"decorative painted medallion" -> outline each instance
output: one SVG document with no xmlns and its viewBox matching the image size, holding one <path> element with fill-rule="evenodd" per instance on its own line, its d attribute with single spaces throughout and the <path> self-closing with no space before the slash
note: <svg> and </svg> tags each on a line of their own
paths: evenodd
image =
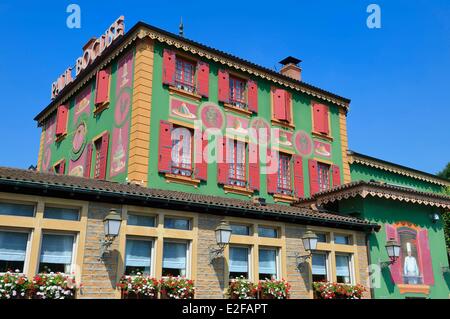
<svg viewBox="0 0 450 319">
<path fill-rule="evenodd" d="M 185 120 L 187 120 L 191 121 L 197 119 L 197 116 L 198 106 L 179 99 L 172 98 L 170 102 L 170 104 L 171 116 Z"/>
<path fill-rule="evenodd" d="M 292 141 L 293 133 L 291 132 L 280 129 L 275 129 L 273 132 L 274 137 L 274 141 L 278 146 L 286 148 L 291 148 L 293 145 Z"/>
<path fill-rule="evenodd" d="M 299 155 L 307 157 L 311 155 L 312 151 L 312 144 L 313 146 L 312 140 L 308 133 L 304 131 L 297 131 L 294 136 L 293 141 L 294 139 L 294 145 L 296 150 Z"/>
<path fill-rule="evenodd" d="M 87 129 L 86 131 L 86 126 L 84 122 L 83 122 L 78 125 L 74 135 L 72 144 L 73 150 L 74 153 L 77 154 L 81 153 L 85 145 L 86 137 Z"/>
<path fill-rule="evenodd" d="M 250 139 L 255 143 L 262 145 L 268 145 L 270 140 L 271 140 L 271 127 L 269 123 L 264 119 L 259 117 L 255 117 L 250 123 L 249 125 L 251 130 Z"/>
<path fill-rule="evenodd" d="M 213 128 L 222 130 L 225 126 L 225 115 L 219 106 L 213 103 L 207 102 L 201 105 L 199 109 L 199 117 L 202 121 L 203 126 L 208 129 L 209 128 Z"/>
</svg>

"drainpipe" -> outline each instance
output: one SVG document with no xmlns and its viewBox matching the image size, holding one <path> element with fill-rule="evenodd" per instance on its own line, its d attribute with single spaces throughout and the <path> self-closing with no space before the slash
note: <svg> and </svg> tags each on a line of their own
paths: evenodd
<svg viewBox="0 0 450 319">
<path fill-rule="evenodd" d="M 374 231 L 373 227 L 371 230 L 371 231 L 366 233 L 366 244 L 367 250 L 366 248 L 368 264 L 369 266 L 373 263 L 371 262 L 370 245 L 370 236 Z M 374 299 L 375 294 L 374 293 L 374 288 L 369 280 L 370 288 L 371 299 Z M 370 278 L 370 273 L 369 276 Z"/>
</svg>

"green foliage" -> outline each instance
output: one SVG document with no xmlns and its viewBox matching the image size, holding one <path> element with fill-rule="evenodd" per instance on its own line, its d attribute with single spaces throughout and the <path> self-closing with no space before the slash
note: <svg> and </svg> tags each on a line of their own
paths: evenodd
<svg viewBox="0 0 450 319">
<path fill-rule="evenodd" d="M 438 176 L 442 178 L 445 178 L 450 180 L 450 161 L 446 166 L 441 172 L 437 173 L 437 177 Z"/>
<path fill-rule="evenodd" d="M 449 250 L 450 248 L 450 211 L 446 211 L 442 216 L 443 216 L 443 219 L 445 234 L 446 245 Z M 450 196 L 450 187 L 447 187 L 444 191 L 445 194 Z"/>
</svg>

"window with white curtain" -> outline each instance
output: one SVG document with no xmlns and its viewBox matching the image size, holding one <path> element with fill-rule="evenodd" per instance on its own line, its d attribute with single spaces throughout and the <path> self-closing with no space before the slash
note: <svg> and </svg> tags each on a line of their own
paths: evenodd
<svg viewBox="0 0 450 319">
<path fill-rule="evenodd" d="M 336 261 L 336 278 L 338 283 L 350 284 L 353 282 L 352 277 L 351 256 L 347 254 L 337 254 L 335 255 Z"/>
<path fill-rule="evenodd" d="M 14 216 L 29 217 L 33 217 L 34 215 L 35 209 L 35 205 L 29 204 L 20 204 L 10 203 L 0 202 L 0 215 L 9 215 Z"/>
<path fill-rule="evenodd" d="M 53 272 L 70 273 L 72 266 L 73 251 L 75 239 L 75 235 L 49 234 L 43 234 L 41 247 L 39 268 L 39 272 Z"/>
<path fill-rule="evenodd" d="M 56 219 L 74 221 L 78 221 L 79 219 L 79 209 L 75 208 L 68 208 L 54 207 L 46 206 L 44 212 L 44 218 L 51 219 Z"/>
<path fill-rule="evenodd" d="M 125 265 L 125 275 L 134 275 L 140 273 L 150 275 L 152 271 L 152 267 L 153 245 L 153 240 L 133 239 L 127 239 L 126 242 Z"/>
<path fill-rule="evenodd" d="M 188 177 L 192 175 L 192 134 L 190 130 L 186 128 L 182 127 L 175 127 L 172 131 L 171 135 L 172 141 L 172 150 L 171 154 L 172 158 L 172 174 L 184 176 L 188 176 Z"/>
<path fill-rule="evenodd" d="M 163 255 L 162 276 L 187 276 L 187 265 L 189 250 L 189 244 L 186 242 L 177 242 L 165 241 L 163 249 Z"/>
<path fill-rule="evenodd" d="M 24 270 L 29 233 L 25 232 L 0 231 L 0 273 L 10 271 L 14 272 L 17 270 L 22 273 Z"/>
<path fill-rule="evenodd" d="M 249 278 L 250 252 L 250 248 L 246 247 L 230 246 L 229 251 L 229 278 L 232 279 L 240 277 Z"/>
<path fill-rule="evenodd" d="M 329 280 L 328 273 L 328 257 L 327 253 L 313 253 L 312 256 L 312 278 L 313 282 L 318 282 L 327 281 Z"/>
<path fill-rule="evenodd" d="M 259 248 L 259 280 L 271 279 L 275 279 L 279 278 L 278 263 L 278 250 L 273 248 Z"/>
<path fill-rule="evenodd" d="M 234 185 L 242 187 L 245 187 L 247 183 L 246 170 L 246 144 L 240 141 L 228 139 L 228 158 L 227 162 L 229 165 L 229 179 L 230 185 Z"/>
</svg>

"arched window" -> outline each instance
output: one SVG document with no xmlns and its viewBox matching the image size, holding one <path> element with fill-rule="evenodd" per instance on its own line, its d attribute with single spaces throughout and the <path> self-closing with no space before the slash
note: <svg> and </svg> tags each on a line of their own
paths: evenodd
<svg viewBox="0 0 450 319">
<path fill-rule="evenodd" d="M 192 176 L 192 134 L 190 130 L 182 127 L 178 127 L 173 129 L 171 136 L 172 138 L 172 173 L 177 175 L 188 176 Z"/>
</svg>

